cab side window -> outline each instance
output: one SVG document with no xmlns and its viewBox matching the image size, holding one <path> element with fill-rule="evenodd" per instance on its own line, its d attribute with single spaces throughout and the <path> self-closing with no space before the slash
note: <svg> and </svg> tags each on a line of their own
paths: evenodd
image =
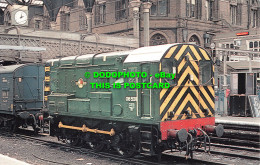
<svg viewBox="0 0 260 165">
<path fill-rule="evenodd" d="M 212 83 L 211 84 L 212 72 L 212 65 L 210 61 L 200 61 L 199 66 L 199 74 L 200 84 L 203 85 L 211 85 Z"/>
</svg>

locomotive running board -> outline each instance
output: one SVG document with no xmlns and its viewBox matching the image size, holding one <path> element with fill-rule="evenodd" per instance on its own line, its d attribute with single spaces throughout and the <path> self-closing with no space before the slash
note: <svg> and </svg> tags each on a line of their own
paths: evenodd
<svg viewBox="0 0 260 165">
<path fill-rule="evenodd" d="M 95 133 L 106 134 L 112 136 L 116 135 L 115 134 L 115 132 L 113 128 L 112 127 L 111 131 L 106 131 L 95 129 L 91 129 L 87 127 L 86 127 L 85 123 L 82 127 L 68 126 L 70 125 L 63 125 L 62 122 L 59 122 L 59 123 L 58 127 L 60 128 L 64 128 L 78 130 L 84 132 L 91 132 Z"/>
</svg>

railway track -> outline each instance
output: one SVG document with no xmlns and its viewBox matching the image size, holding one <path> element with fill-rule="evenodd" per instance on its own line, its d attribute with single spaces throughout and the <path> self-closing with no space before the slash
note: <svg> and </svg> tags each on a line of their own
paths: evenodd
<svg viewBox="0 0 260 165">
<path fill-rule="evenodd" d="M 38 143 L 41 145 L 46 145 L 52 148 L 57 148 L 55 149 L 66 151 L 66 152 L 75 151 L 85 154 L 90 154 L 101 157 L 108 158 L 112 160 L 123 162 L 125 162 L 122 164 L 140 164 L 159 165 L 172 163 L 179 164 L 207 164 L 218 165 L 222 163 L 217 163 L 213 161 L 210 161 L 206 159 L 205 160 L 197 159 L 192 159 L 194 160 L 188 159 L 186 161 L 184 154 L 177 156 L 171 155 L 173 154 L 168 154 L 166 153 L 162 155 L 162 161 L 160 162 L 157 161 L 157 157 L 153 157 L 144 155 L 138 155 L 133 158 L 124 158 L 116 154 L 115 151 L 103 152 L 96 152 L 90 149 L 81 147 L 71 146 L 58 141 L 51 141 L 42 139 L 42 137 L 46 135 L 45 134 L 36 136 L 33 132 L 26 132 L 27 135 L 24 135 L 24 130 L 22 133 L 14 134 L 0 131 L 0 135 L 5 136 L 18 138 L 24 140 L 33 141 Z M 42 158 L 40 156 L 34 155 L 32 155 L 36 158 L 44 161 L 49 162 L 55 163 L 55 161 Z M 56 162 L 57 164 L 61 164 L 66 165 L 66 163 Z"/>
<path fill-rule="evenodd" d="M 212 144 L 210 153 L 213 154 L 226 156 L 230 156 L 230 157 L 246 159 L 251 160 L 260 160 L 259 154 L 260 152 L 260 150 L 255 148 L 251 148 L 235 146 L 222 145 L 218 144 Z M 197 151 L 204 152 L 204 150 L 200 149 Z"/>
<path fill-rule="evenodd" d="M 67 152 L 71 151 L 83 153 L 90 154 L 100 157 L 108 158 L 112 160 L 123 162 L 127 164 L 151 164 L 153 165 L 174 163 L 177 164 L 191 164 L 195 163 L 200 164 L 236 164 L 232 162 L 228 162 L 227 158 L 228 159 L 235 160 L 248 160 L 253 162 L 257 162 L 260 160 L 259 157 L 260 149 L 252 147 L 237 145 L 229 145 L 217 143 L 211 143 L 211 149 L 210 154 L 205 153 L 203 149 L 198 149 L 197 152 L 194 152 L 194 160 L 188 159 L 187 161 L 185 158 L 185 152 L 181 153 L 177 152 L 164 152 L 162 158 L 162 162 L 157 162 L 157 158 L 149 156 L 141 155 L 136 156 L 133 158 L 123 158 L 115 153 L 115 152 L 111 150 L 108 152 L 94 152 L 93 150 L 85 148 L 72 146 L 62 143 L 58 141 L 54 141 L 44 140 L 42 135 L 35 136 L 32 132 L 28 132 L 24 133 L 24 132 L 16 134 L 12 134 L 0 131 L 0 135 L 5 136 L 11 136 L 25 140 L 33 141 L 38 143 L 41 145 L 47 145 L 52 148 L 56 148 L 59 150 L 67 151 Z M 34 156 L 38 159 L 44 159 L 36 155 Z M 44 160 L 47 162 L 51 162 L 54 160 Z M 212 137 L 213 140 L 216 137 Z"/>
<path fill-rule="evenodd" d="M 245 147 L 237 146 L 226 145 L 220 144 L 212 143 L 210 149 L 210 153 L 206 152 L 202 149 L 198 149 L 194 154 L 194 159 L 202 159 L 209 162 L 209 163 L 224 164 L 259 164 L 260 158 L 260 150 L 256 148 Z M 173 154 L 179 156 L 180 156 L 180 154 L 176 152 L 177 153 L 172 153 L 168 152 L 167 154 Z M 241 163 L 241 162 L 245 162 L 246 163 Z"/>
<path fill-rule="evenodd" d="M 259 150 L 260 146 L 260 128 L 255 126 L 246 126 L 236 125 L 224 124 L 225 131 L 224 135 L 220 138 L 216 137 L 210 137 L 212 142 L 215 143 L 227 145 L 240 146 L 258 148 Z"/>
<path fill-rule="evenodd" d="M 227 129 L 245 131 L 260 132 L 260 130 L 259 126 L 254 126 L 244 125 L 240 125 L 236 124 L 238 125 L 232 124 L 221 124 L 224 126 L 225 130 Z"/>
<path fill-rule="evenodd" d="M 41 135 L 35 136 L 33 132 L 29 132 L 29 133 L 30 134 L 26 135 L 20 133 L 18 134 L 14 134 L 0 131 L 0 135 L 3 136 L 13 137 L 18 138 L 24 140 L 32 141 L 36 142 L 41 145 L 47 145 L 52 148 L 54 148 L 68 152 L 72 151 L 77 152 L 79 152 L 85 154 L 90 154 L 101 157 L 111 159 L 111 160 L 123 162 L 123 164 L 131 164 L 142 165 L 146 164 L 153 165 L 157 165 L 168 164 L 173 162 L 177 164 L 184 164 L 182 163 L 189 164 L 195 163 L 200 164 L 214 164 L 218 165 L 220 163 L 211 162 L 204 160 L 195 159 L 193 160 L 190 159 L 186 160 L 184 156 L 185 155 L 180 156 L 176 156 L 165 154 L 162 157 L 162 161 L 160 162 L 157 161 L 157 157 L 153 157 L 144 155 L 138 155 L 133 158 L 124 158 L 116 154 L 115 151 L 103 152 L 96 152 L 90 149 L 81 147 L 71 146 L 67 144 L 57 141 L 51 141 L 42 139 L 42 137 L 46 135 Z M 59 164 L 68 165 L 65 163 L 59 162 L 52 160 L 44 159 L 37 155 L 33 155 L 34 157 L 43 161 Z"/>
<path fill-rule="evenodd" d="M 52 148 L 54 148 L 65 151 L 69 152 L 72 151 L 76 151 L 82 153 L 84 153 L 93 154 L 93 155 L 102 157 L 109 158 L 116 161 L 121 161 L 125 163 L 136 164 L 147 164 L 158 165 L 158 163 L 155 163 L 137 159 L 123 159 L 123 158 L 116 155 L 110 153 L 100 152 L 97 153 L 90 149 L 80 147 L 72 146 L 57 141 L 57 142 L 45 140 L 41 139 L 41 136 L 35 137 L 30 136 L 26 135 L 18 134 L 2 133 L 1 131 L 0 135 L 5 136 L 10 136 L 21 139 L 26 140 L 33 141 L 38 143 L 42 145 L 47 145 Z M 41 158 L 39 157 L 41 156 L 34 155 L 36 158 L 41 159 L 42 159 L 47 162 L 55 162 L 54 160 L 48 160 Z M 67 164 L 65 163 L 57 162 L 59 164 Z"/>
</svg>

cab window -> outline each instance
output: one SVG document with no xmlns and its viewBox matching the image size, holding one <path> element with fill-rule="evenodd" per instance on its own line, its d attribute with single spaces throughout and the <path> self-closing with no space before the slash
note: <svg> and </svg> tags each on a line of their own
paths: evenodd
<svg viewBox="0 0 260 165">
<path fill-rule="evenodd" d="M 176 62 L 171 60 L 172 59 L 163 59 L 162 62 L 162 72 L 166 73 L 164 74 L 169 74 L 171 78 L 163 78 L 164 82 L 167 82 L 171 84 L 172 85 L 176 84 L 177 82 L 177 77 L 176 79 L 177 75 Z M 172 77 L 174 73 L 175 75 L 174 80 Z"/>
<path fill-rule="evenodd" d="M 200 84 L 203 85 L 211 85 L 212 71 L 212 65 L 210 61 L 201 61 L 199 64 L 199 74 Z"/>
</svg>

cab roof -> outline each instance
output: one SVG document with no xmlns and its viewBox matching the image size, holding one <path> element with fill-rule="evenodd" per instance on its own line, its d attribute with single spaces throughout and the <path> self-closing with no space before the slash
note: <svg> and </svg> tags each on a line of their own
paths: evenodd
<svg viewBox="0 0 260 165">
<path fill-rule="evenodd" d="M 159 62 L 167 51 L 169 49 L 178 44 L 167 44 L 165 45 L 161 45 L 146 47 L 142 47 L 134 50 L 129 54 L 124 62 L 125 63 L 145 62 Z"/>
</svg>

